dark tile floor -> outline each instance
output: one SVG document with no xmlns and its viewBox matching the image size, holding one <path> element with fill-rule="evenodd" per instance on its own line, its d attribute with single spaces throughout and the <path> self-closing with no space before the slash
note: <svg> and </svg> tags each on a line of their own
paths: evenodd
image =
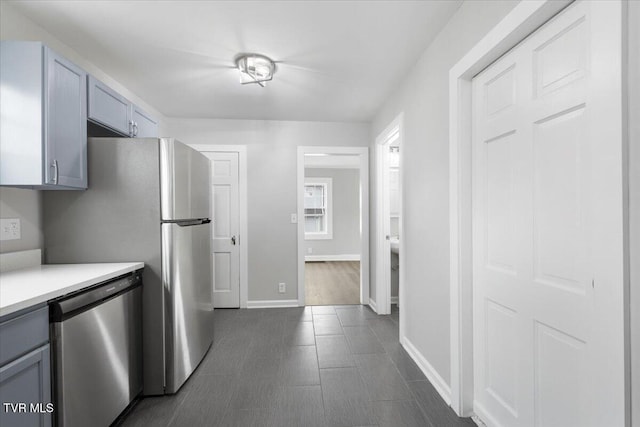
<svg viewBox="0 0 640 427">
<path fill-rule="evenodd" d="M 124 419 L 122 426 L 237 426 L 284 427 L 375 426 L 384 427 L 418 426 L 423 427 L 476 426 L 470 419 L 459 419 L 445 403 L 399 343 L 397 309 L 389 316 L 378 316 L 366 306 L 316 306 L 301 308 L 236 310 L 216 309 L 215 314 L 215 341 L 202 363 L 178 393 L 172 396 L 143 398 Z"/>
</svg>

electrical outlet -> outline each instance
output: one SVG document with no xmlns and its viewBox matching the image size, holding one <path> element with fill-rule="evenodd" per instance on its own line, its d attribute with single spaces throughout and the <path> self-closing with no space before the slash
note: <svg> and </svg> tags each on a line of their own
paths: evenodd
<svg viewBox="0 0 640 427">
<path fill-rule="evenodd" d="M 308 254 L 312 254 L 313 253 L 313 249 L 314 248 L 311 247 L 307 248 L 307 250 Z"/>
<path fill-rule="evenodd" d="M 21 226 L 20 219 L 16 218 L 12 218 L 8 219 L 0 219 L 0 240 L 16 240 L 21 239 Z"/>
<path fill-rule="evenodd" d="M 279 293 L 285 293 L 286 291 L 286 284 L 284 283 L 279 283 L 278 288 Z"/>
<path fill-rule="evenodd" d="M 298 221 L 297 214 L 293 213 L 295 214 L 291 214 L 290 220 L 292 224 L 296 224 Z"/>
</svg>

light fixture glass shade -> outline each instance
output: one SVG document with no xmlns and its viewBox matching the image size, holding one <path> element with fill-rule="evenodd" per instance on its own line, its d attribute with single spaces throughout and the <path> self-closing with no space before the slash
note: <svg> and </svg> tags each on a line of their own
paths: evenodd
<svg viewBox="0 0 640 427">
<path fill-rule="evenodd" d="M 272 80 L 274 74 L 276 70 L 275 63 L 269 58 L 263 55 L 255 54 L 247 54 L 239 56 L 236 60 L 237 67 L 240 72 L 240 80 L 241 84 L 251 84 L 256 83 L 263 87 L 265 86 L 265 82 Z"/>
</svg>

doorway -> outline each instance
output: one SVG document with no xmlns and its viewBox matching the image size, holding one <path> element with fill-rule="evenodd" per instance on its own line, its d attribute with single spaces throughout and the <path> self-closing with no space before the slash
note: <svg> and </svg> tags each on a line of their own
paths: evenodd
<svg viewBox="0 0 640 427">
<path fill-rule="evenodd" d="M 377 198 L 376 209 L 376 286 L 375 299 L 372 299 L 371 306 L 379 314 L 390 314 L 401 306 L 402 281 L 404 275 L 402 251 L 403 246 L 402 231 L 402 150 L 402 115 L 399 115 L 376 139 L 376 194 Z M 396 305 L 392 311 L 392 304 Z"/>
<path fill-rule="evenodd" d="M 248 296 L 248 236 L 247 213 L 247 168 L 246 145 L 197 145 L 189 145 L 210 159 L 211 163 L 210 183 L 213 221 L 211 241 L 213 273 L 213 296 L 215 308 L 246 308 Z"/>
<path fill-rule="evenodd" d="M 297 214 L 298 230 L 298 305 L 331 305 L 367 303 L 369 298 L 368 252 L 368 149 L 357 147 L 298 147 L 298 210 Z"/>
<path fill-rule="evenodd" d="M 305 289 L 306 305 L 340 305 L 360 303 L 360 254 L 361 248 L 359 226 L 360 220 L 359 187 L 360 189 L 359 160 L 358 155 L 339 155 L 305 154 L 304 211 L 305 245 Z"/>
</svg>

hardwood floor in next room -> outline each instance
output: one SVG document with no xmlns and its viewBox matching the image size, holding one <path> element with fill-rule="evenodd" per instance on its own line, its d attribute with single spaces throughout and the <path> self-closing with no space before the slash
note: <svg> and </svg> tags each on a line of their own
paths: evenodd
<svg viewBox="0 0 640 427">
<path fill-rule="evenodd" d="M 325 261 L 317 262 L 313 262 L 305 262 L 305 298 L 306 304 L 311 306 L 322 305 L 351 304 L 360 304 L 360 261 Z"/>
<path fill-rule="evenodd" d="M 471 419 L 459 419 L 440 397 L 421 371 L 398 342 L 398 312 L 395 308 L 390 316 L 378 316 L 367 307 L 359 306 L 322 306 L 280 309 L 215 310 L 215 341 L 202 363 L 178 393 L 171 396 L 145 398 L 136 405 L 122 422 L 122 426 L 165 426 L 312 427 L 319 426 L 440 427 L 475 426 Z"/>
</svg>

